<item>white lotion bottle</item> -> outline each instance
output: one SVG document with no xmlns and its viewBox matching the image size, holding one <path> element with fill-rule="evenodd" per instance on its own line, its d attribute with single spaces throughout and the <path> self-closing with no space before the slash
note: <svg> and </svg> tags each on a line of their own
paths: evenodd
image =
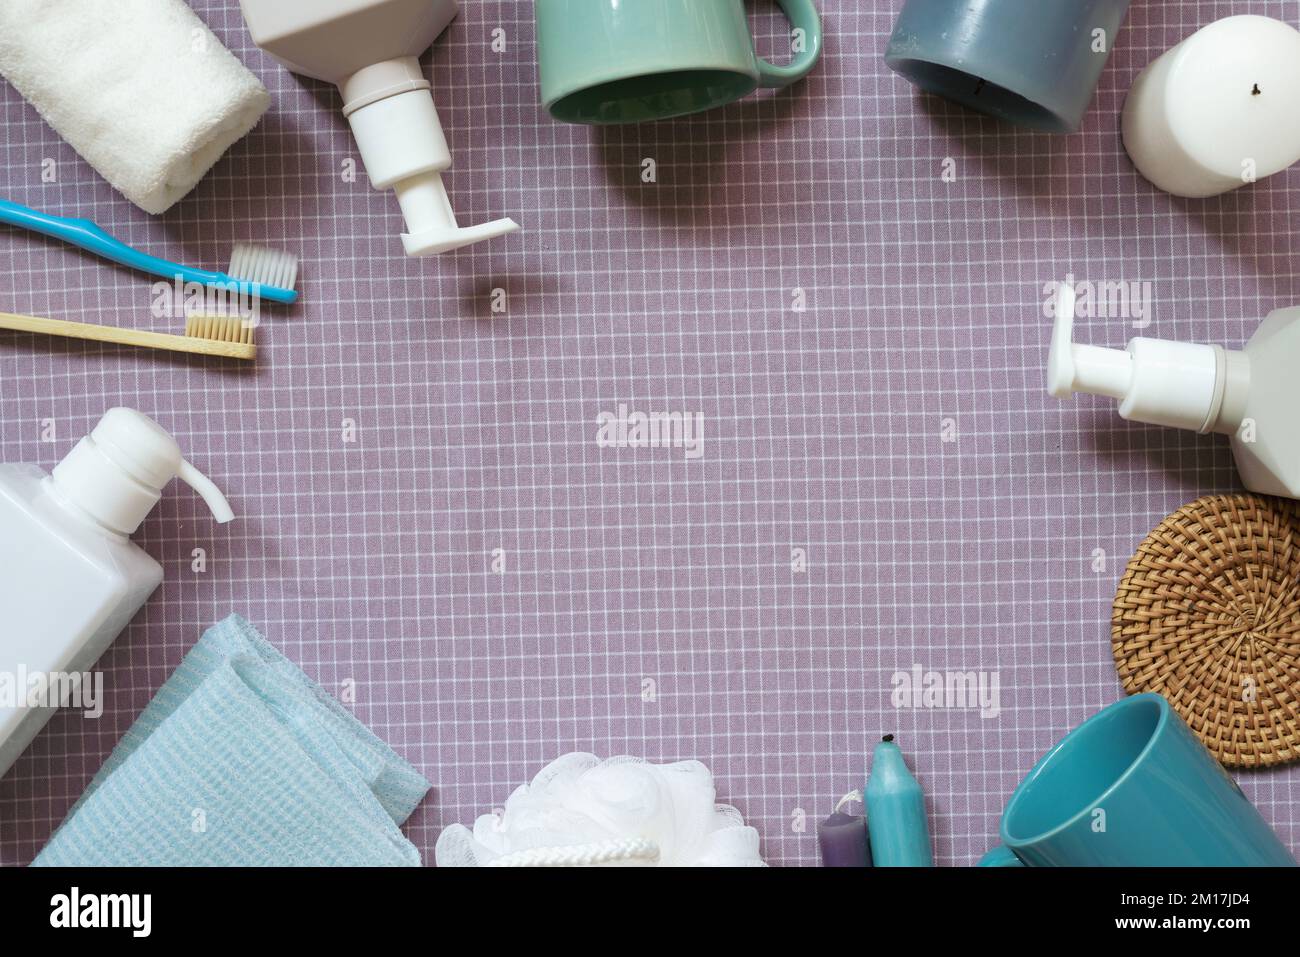
<svg viewBox="0 0 1300 957">
<path fill-rule="evenodd" d="M 162 581 L 163 567 L 129 539 L 160 499 L 162 489 L 175 476 L 188 483 L 202 496 L 219 524 L 234 519 L 228 503 L 217 487 L 184 459 L 175 440 L 153 420 L 134 410 L 114 407 L 48 475 L 35 465 L 0 464 L 0 605 L 6 620 L 0 636 L 0 675 L 8 680 L 12 693 L 0 705 L 0 776 L 4 775 L 52 715 L 60 701 L 28 700 L 33 678 L 82 674 L 94 664 Z"/>
<path fill-rule="evenodd" d="M 424 77 L 418 58 L 459 14 L 457 0 L 241 0 L 241 7 L 254 42 L 294 73 L 336 84 L 344 98 L 343 112 L 351 126 L 366 170 L 375 190 L 395 189 L 408 229 L 401 237 L 408 256 L 431 256 L 519 230 L 518 224 L 508 218 L 470 227 L 460 227 L 441 175 L 452 166 L 451 156 L 431 93 L 431 83 Z"/>
<path fill-rule="evenodd" d="M 1300 394 L 1300 306 L 1273 312 L 1261 325 L 1244 350 L 1142 338 L 1132 340 L 1125 351 L 1072 343 L 1076 296 L 1073 288 L 1064 283 L 1058 287 L 1054 333 L 1049 356 L 1048 391 L 1057 398 L 1068 398 L 1075 392 L 1116 398 L 1122 418 L 1138 422 L 1230 436 L 1238 470 L 1246 488 L 1258 493 L 1300 499 L 1300 426 L 1296 419 Z"/>
</svg>

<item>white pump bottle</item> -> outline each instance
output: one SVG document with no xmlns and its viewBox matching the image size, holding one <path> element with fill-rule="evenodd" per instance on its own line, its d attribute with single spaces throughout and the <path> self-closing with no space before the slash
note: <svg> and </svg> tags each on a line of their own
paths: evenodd
<svg viewBox="0 0 1300 957">
<path fill-rule="evenodd" d="M 0 680 L 7 690 L 0 697 L 0 777 L 6 772 L 62 702 L 30 693 L 44 680 L 83 673 L 94 664 L 163 579 L 163 568 L 129 538 L 160 499 L 162 488 L 176 476 L 200 493 L 220 524 L 234 519 L 224 495 L 183 457 L 174 439 L 154 421 L 133 409 L 115 408 L 48 475 L 37 466 L 0 464 L 0 608 L 6 622 L 0 632 Z"/>
<path fill-rule="evenodd" d="M 1049 358 L 1048 389 L 1053 396 L 1066 399 L 1075 392 L 1107 396 L 1120 401 L 1119 414 L 1127 420 L 1230 436 L 1238 470 L 1246 487 L 1254 492 L 1300 499 L 1300 336 L 1300 306 L 1272 312 L 1243 350 L 1142 338 L 1132 340 L 1125 351 L 1072 343 L 1076 296 L 1073 287 L 1062 283 L 1057 289 L 1055 325 Z"/>
<path fill-rule="evenodd" d="M 240 0 L 253 41 L 293 72 L 337 85 L 365 167 L 374 189 L 395 189 L 408 229 L 401 237 L 408 256 L 424 256 L 444 252 L 519 230 L 518 224 L 508 218 L 473 227 L 459 227 L 442 178 L 452 159 L 430 91 L 418 59 L 459 13 L 457 0 Z"/>
</svg>

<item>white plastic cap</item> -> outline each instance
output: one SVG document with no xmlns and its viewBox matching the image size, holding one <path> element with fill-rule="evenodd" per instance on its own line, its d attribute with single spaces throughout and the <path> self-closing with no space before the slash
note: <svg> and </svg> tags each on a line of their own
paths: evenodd
<svg viewBox="0 0 1300 957">
<path fill-rule="evenodd" d="M 1107 396 L 1119 400 L 1119 413 L 1124 419 L 1203 432 L 1211 431 L 1222 406 L 1225 352 L 1221 347 L 1139 338 L 1132 340 L 1125 351 L 1072 343 L 1076 298 L 1073 287 L 1062 282 L 1058 288 L 1054 329 L 1048 363 L 1048 390 L 1054 397 L 1065 398 L 1076 392 Z"/>
<path fill-rule="evenodd" d="M 432 97 L 427 90 L 414 89 L 367 103 L 347 113 L 364 164 L 374 189 L 395 189 L 408 227 L 402 238 L 408 256 L 426 256 L 447 251 L 517 231 L 520 225 L 508 218 L 473 227 L 460 228 L 440 174 L 451 167 L 451 157 Z"/>
<path fill-rule="evenodd" d="M 225 497 L 210 480 L 186 461 L 173 437 L 150 418 L 132 409 L 119 407 L 109 410 L 91 432 L 51 472 L 55 488 L 68 500 L 110 530 L 126 535 L 132 534 L 160 499 L 162 490 L 173 477 L 179 477 L 197 491 L 210 508 L 217 523 L 232 522 L 234 515 Z"/>
</svg>

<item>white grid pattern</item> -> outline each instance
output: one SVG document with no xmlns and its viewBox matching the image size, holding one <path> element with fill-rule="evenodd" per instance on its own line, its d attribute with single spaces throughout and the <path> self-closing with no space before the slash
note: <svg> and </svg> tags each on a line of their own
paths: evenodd
<svg viewBox="0 0 1300 957">
<path fill-rule="evenodd" d="M 1296 303 L 1295 170 L 1230 196 L 1193 205 L 1158 194 L 1131 170 L 1116 132 L 1124 91 L 1143 64 L 1203 23 L 1248 11 L 1300 22 L 1296 0 L 1136 1 L 1083 131 L 1067 138 L 1023 133 L 916 94 L 880 60 L 898 4 L 823 0 L 829 51 L 814 77 L 790 91 L 683 121 L 602 131 L 553 123 L 537 107 L 530 3 L 470 0 L 432 58 L 435 93 L 457 164 L 448 181 L 463 222 L 514 214 L 524 234 L 430 262 L 402 258 L 396 203 L 338 172 L 354 151 L 331 90 L 294 79 L 249 45 L 234 0 L 197 0 L 194 8 L 273 90 L 275 110 L 175 210 L 152 220 L 115 195 L 6 87 L 0 85 L 0 196 L 91 219 L 128 241 L 194 264 L 223 265 L 237 239 L 296 249 L 304 257 L 303 306 L 262 326 L 257 369 L 0 334 L 0 460 L 52 463 L 112 404 L 154 413 L 227 491 L 242 520 L 216 529 L 190 494 L 173 487 L 137 539 L 168 568 L 167 581 L 105 659 L 108 711 L 98 725 L 61 715 L 0 785 L 0 863 L 29 861 L 125 728 L 206 625 L 238 610 L 330 690 L 358 681 L 357 714 L 430 777 L 436 789 L 407 829 L 428 858 L 440 827 L 485 812 L 549 760 L 571 749 L 705 760 L 778 865 L 816 861 L 814 820 L 861 780 L 875 736 L 896 731 L 928 790 L 940 863 L 970 863 L 991 843 L 1002 802 L 1040 752 L 1120 692 L 1108 649 L 1110 597 L 1128 554 L 1161 517 L 1200 494 L 1234 488 L 1230 454 L 1221 441 L 1123 424 L 1103 402 L 1059 403 L 1043 394 L 1042 285 L 1064 275 L 1154 282 L 1155 335 L 1238 344 L 1271 309 Z M 0 230 L 0 286 L 4 310 L 148 326 L 148 281 L 42 240 Z M 1005 711 L 994 721 L 966 712 L 892 710 L 889 674 L 912 666 L 999 671 Z M 597 448 L 595 417 L 619 405 L 705 413 L 706 456 Z M 1295 770 L 1245 776 L 1242 784 L 1292 848 L 1300 843 Z M 1120 322 L 1082 324 L 1080 338 L 1119 346 L 1132 331 Z M 767 50 L 783 29 L 768 9 L 761 20 Z M 640 184 L 639 161 L 656 158 L 661 182 Z M 188 571 L 194 546 L 211 554 L 207 575 Z M 43 157 L 58 160 L 59 183 L 39 183 Z M 492 316 L 490 290 L 508 290 L 508 313 Z M 508 550 L 507 574 L 489 572 L 493 548 Z M 959 161 L 958 183 L 939 181 L 945 156 Z M 793 547 L 807 549 L 809 572 L 791 573 Z M 342 419 L 358 421 L 359 442 L 341 442 Z M 58 443 L 38 441 L 44 418 L 56 420 Z M 488 49 L 496 26 L 507 30 L 506 54 Z M 956 419 L 959 440 L 940 442 L 943 418 Z M 793 288 L 808 290 L 808 311 L 790 310 Z M 1109 554 L 1104 574 L 1089 568 L 1095 547 Z M 658 700 L 642 702 L 642 679 L 656 680 Z"/>
</svg>

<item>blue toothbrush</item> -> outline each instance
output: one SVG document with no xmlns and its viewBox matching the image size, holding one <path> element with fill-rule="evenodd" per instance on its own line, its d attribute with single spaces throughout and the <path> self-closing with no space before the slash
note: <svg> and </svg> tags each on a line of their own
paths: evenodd
<svg viewBox="0 0 1300 957">
<path fill-rule="evenodd" d="M 169 280 L 179 277 L 182 281 L 239 293 L 275 303 L 290 304 L 296 302 L 298 294 L 293 287 L 296 281 L 298 262 L 296 255 L 243 244 L 235 246 L 228 273 L 206 271 L 171 262 L 136 250 L 110 235 L 89 220 L 54 216 L 5 200 L 0 200 L 0 222 L 61 240 L 108 260 Z"/>
</svg>

